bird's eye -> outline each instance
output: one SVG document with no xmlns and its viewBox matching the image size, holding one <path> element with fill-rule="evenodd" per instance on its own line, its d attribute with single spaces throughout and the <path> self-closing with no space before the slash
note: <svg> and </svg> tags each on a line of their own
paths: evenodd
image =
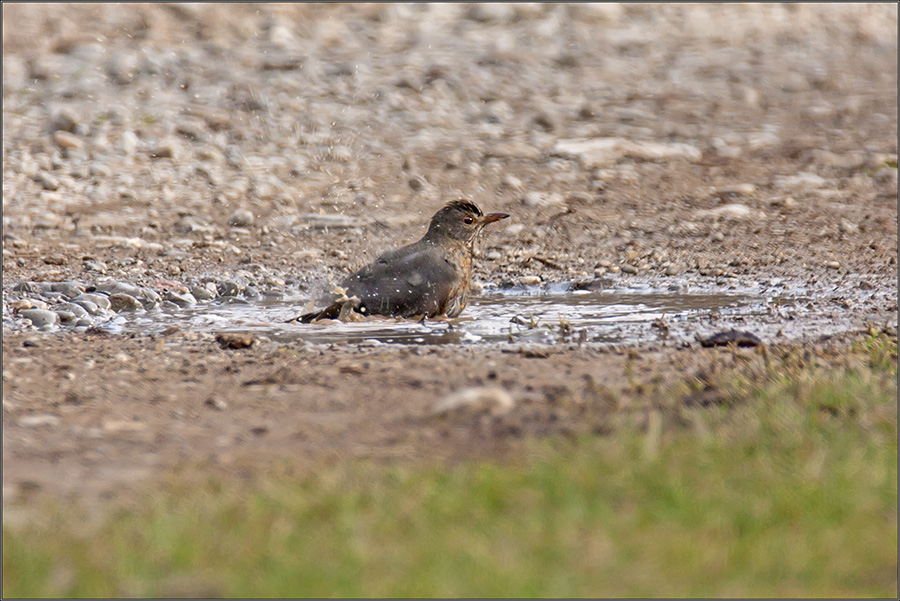
<svg viewBox="0 0 900 601">
<path fill-rule="evenodd" d="M 465 224 L 472 224 L 474 221 L 474 217 L 470 215 L 466 215 L 463 220 Z"/>
</svg>

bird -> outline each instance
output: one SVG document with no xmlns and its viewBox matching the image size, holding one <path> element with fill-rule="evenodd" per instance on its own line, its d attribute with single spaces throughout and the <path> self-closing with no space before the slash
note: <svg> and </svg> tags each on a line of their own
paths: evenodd
<svg viewBox="0 0 900 601">
<path fill-rule="evenodd" d="M 410 318 L 457 317 L 467 305 L 471 278 L 471 270 L 475 242 L 486 225 L 510 217 L 505 213 L 484 214 L 471 200 L 459 199 L 448 203 L 434 214 L 426 232 L 419 241 L 382 254 L 377 259 L 346 278 L 339 287 L 335 287 L 325 309 L 307 313 L 292 320 L 307 323 L 323 319 L 355 320 L 364 316 L 377 315 Z"/>
</svg>

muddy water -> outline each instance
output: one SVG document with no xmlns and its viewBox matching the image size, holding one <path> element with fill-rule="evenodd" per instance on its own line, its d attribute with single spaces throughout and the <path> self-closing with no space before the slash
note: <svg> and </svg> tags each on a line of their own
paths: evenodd
<svg viewBox="0 0 900 601">
<path fill-rule="evenodd" d="M 409 320 L 375 317 L 362 322 L 344 323 L 330 320 L 312 324 L 285 323 L 303 311 L 307 298 L 269 299 L 243 303 L 213 303 L 187 308 L 172 307 L 107 324 L 107 328 L 117 332 L 158 333 L 173 325 L 186 330 L 212 332 L 249 332 L 283 342 L 300 340 L 315 344 L 363 343 L 368 344 L 469 344 L 507 342 L 524 342 L 550 344 L 567 342 L 590 343 L 639 343 L 667 336 L 689 339 L 697 329 L 714 320 L 759 318 L 767 312 L 765 299 L 744 294 L 686 293 L 654 289 L 619 291 L 568 291 L 552 288 L 520 288 L 489 292 L 473 299 L 461 317 L 451 320 L 431 320 L 421 323 Z"/>
</svg>

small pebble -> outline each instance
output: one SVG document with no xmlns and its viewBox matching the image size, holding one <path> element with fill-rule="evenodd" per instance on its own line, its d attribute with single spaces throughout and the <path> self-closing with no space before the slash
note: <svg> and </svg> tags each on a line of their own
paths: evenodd
<svg viewBox="0 0 900 601">
<path fill-rule="evenodd" d="M 54 309 L 54 311 L 59 317 L 60 323 L 69 323 L 74 321 L 78 318 L 74 313 L 67 311 L 58 309 Z"/>
<path fill-rule="evenodd" d="M 754 211 L 748 206 L 736 203 L 731 203 L 712 209 L 695 211 L 698 217 L 721 217 L 735 219 L 749 219 L 755 216 Z"/>
<path fill-rule="evenodd" d="M 176 125 L 175 132 L 191 141 L 197 141 L 202 139 L 203 135 L 200 127 L 194 123 L 188 122 L 181 122 Z"/>
<path fill-rule="evenodd" d="M 836 269 L 834 270 L 840 269 L 841 265 L 838 261 L 826 261 L 825 266 L 831 269 Z"/>
<path fill-rule="evenodd" d="M 858 225 L 850 221 L 845 218 L 841 218 L 839 225 L 840 231 L 847 234 L 854 234 L 858 233 L 860 229 Z"/>
<path fill-rule="evenodd" d="M 144 305 L 145 309 L 149 310 L 159 304 L 162 300 L 161 296 L 154 290 L 150 288 L 144 287 L 139 289 L 138 293 L 135 295 Z"/>
<path fill-rule="evenodd" d="M 89 300 L 83 299 L 75 300 L 74 298 L 71 302 L 72 304 L 79 305 L 91 315 L 97 315 L 102 313 L 103 311 L 98 305 Z"/>
<path fill-rule="evenodd" d="M 544 112 L 539 112 L 532 120 L 532 124 L 542 130 L 548 132 L 553 131 L 557 127 L 555 118 L 551 115 Z"/>
<path fill-rule="evenodd" d="M 66 131 L 59 130 L 59 131 L 54 132 L 53 137 L 55 143 L 62 149 L 78 149 L 82 148 L 83 144 L 82 140 L 73 134 Z"/>
<path fill-rule="evenodd" d="M 84 307 L 79 304 L 71 302 L 67 302 L 65 303 L 60 303 L 54 307 L 54 311 L 65 311 L 73 314 L 76 318 L 85 317 L 89 315 L 88 311 Z"/>
<path fill-rule="evenodd" d="M 453 412 L 489 413 L 496 416 L 507 413 L 515 406 L 515 402 L 510 394 L 506 390 L 496 387 L 470 387 L 448 394 L 437 401 L 430 410 L 431 415 L 441 415 Z"/>
<path fill-rule="evenodd" d="M 103 430 L 107 432 L 118 433 L 139 432 L 146 429 L 146 425 L 139 421 L 123 420 L 104 420 L 103 425 Z"/>
<path fill-rule="evenodd" d="M 89 173 L 92 177 L 101 178 L 107 178 L 111 176 L 111 169 L 107 165 L 100 163 L 92 162 L 89 167 Z"/>
<path fill-rule="evenodd" d="M 251 334 L 245 334 L 230 332 L 223 332 L 215 335 L 215 339 L 223 349 L 240 349 L 250 347 L 257 343 L 257 337 Z"/>
<path fill-rule="evenodd" d="M 779 204 L 786 209 L 793 209 L 799 207 L 799 202 L 792 197 L 788 196 L 780 200 Z"/>
<path fill-rule="evenodd" d="M 219 295 L 225 297 L 236 296 L 240 295 L 249 283 L 243 279 L 232 279 L 221 282 L 217 287 Z"/>
<path fill-rule="evenodd" d="M 210 397 L 204 401 L 204 405 L 210 408 L 220 411 L 226 410 L 228 406 L 225 401 L 218 397 Z"/>
<path fill-rule="evenodd" d="M 783 176 L 775 177 L 773 182 L 777 188 L 811 189 L 820 188 L 827 185 L 828 181 L 814 173 L 805 172 L 801 172 L 793 176 Z"/>
<path fill-rule="evenodd" d="M 746 331 L 741 331 L 734 329 L 724 330 L 710 336 L 703 336 L 698 333 L 694 335 L 696 339 L 704 347 L 709 347 L 733 345 L 741 347 L 751 347 L 760 346 L 764 344 L 762 340 L 754 333 Z"/>
<path fill-rule="evenodd" d="M 589 203 L 593 202 L 594 198 L 593 194 L 583 191 L 571 191 L 567 196 L 567 200 L 571 202 Z"/>
<path fill-rule="evenodd" d="M 729 186 L 721 187 L 716 189 L 716 193 L 721 196 L 750 196 L 756 193 L 756 186 L 749 183 L 742 183 Z"/>
<path fill-rule="evenodd" d="M 136 296 L 140 292 L 140 287 L 129 284 L 113 281 L 111 282 L 103 282 L 88 288 L 90 292 L 98 291 L 109 295 L 120 292 Z"/>
<path fill-rule="evenodd" d="M 638 270 L 637 269 L 637 268 L 633 266 L 628 264 L 625 264 L 620 266 L 620 270 L 624 273 L 629 274 L 636 274 Z"/>
<path fill-rule="evenodd" d="M 64 296 L 68 298 L 73 298 L 78 296 L 84 292 L 84 288 L 77 284 L 70 282 L 55 282 L 51 284 L 50 289 L 55 292 L 60 292 Z"/>
<path fill-rule="evenodd" d="M 501 186 L 517 192 L 521 192 L 525 189 L 521 180 L 515 176 L 510 174 L 506 174 L 501 180 Z"/>
<path fill-rule="evenodd" d="M 459 149 L 455 149 L 447 154 L 445 160 L 445 169 L 454 169 L 459 168 L 463 161 L 463 153 Z"/>
<path fill-rule="evenodd" d="M 339 214 L 318 214 L 312 213 L 304 216 L 304 220 L 314 229 L 328 229 L 352 228 L 364 225 L 366 223 L 355 217 Z"/>
<path fill-rule="evenodd" d="M 209 282 L 201 286 L 193 286 L 191 289 L 191 294 L 199 301 L 208 301 L 214 299 L 218 294 L 215 284 L 211 282 Z"/>
<path fill-rule="evenodd" d="M 9 305 L 12 310 L 19 311 L 29 309 L 42 309 L 47 310 L 48 306 L 46 302 L 32 299 L 20 299 L 11 302 Z"/>
<path fill-rule="evenodd" d="M 530 275 L 526 276 L 519 277 L 519 283 L 523 285 L 534 285 L 538 284 L 542 281 L 540 277 L 535 275 Z"/>
<path fill-rule="evenodd" d="M 249 227 L 254 224 L 255 218 L 253 212 L 247 209 L 238 209 L 230 215 L 228 222 L 229 225 L 237 227 Z"/>
<path fill-rule="evenodd" d="M 58 189 L 60 184 L 58 179 L 52 175 L 44 171 L 40 171 L 33 177 L 34 181 L 42 185 L 45 190 L 54 191 Z"/>
<path fill-rule="evenodd" d="M 122 293 L 116 293 L 109 296 L 110 309 L 115 312 L 130 311 L 135 311 L 144 308 L 144 305 L 134 297 L 128 294 Z"/>
<path fill-rule="evenodd" d="M 83 267 L 85 271 L 89 271 L 96 272 L 103 274 L 107 273 L 108 267 L 104 262 L 94 259 L 87 259 L 83 261 Z"/>
<path fill-rule="evenodd" d="M 72 133 L 74 133 L 80 122 L 79 118 L 72 109 L 65 107 L 55 113 L 51 120 L 50 128 L 54 131 L 62 131 Z"/>
<path fill-rule="evenodd" d="M 32 294 L 43 294 L 52 290 L 51 282 L 20 282 L 13 287 L 13 291 L 20 292 L 24 292 Z"/>
<path fill-rule="evenodd" d="M 41 427 L 45 426 L 52 427 L 57 426 L 60 422 L 60 418 L 56 416 L 48 414 L 41 414 L 37 415 L 29 415 L 19 418 L 18 423 L 20 426 L 27 427 Z"/>
<path fill-rule="evenodd" d="M 151 158 L 156 159 L 168 158 L 175 159 L 177 154 L 176 147 L 173 141 L 166 141 L 151 149 L 148 153 Z"/>
<path fill-rule="evenodd" d="M 164 299 L 180 306 L 191 306 L 196 304 L 196 299 L 188 292 L 180 293 L 170 290 L 165 293 Z"/>
<path fill-rule="evenodd" d="M 126 85 L 132 82 L 138 74 L 140 68 L 138 56 L 135 53 L 120 51 L 111 56 L 106 65 L 106 71 L 113 81 L 119 85 Z"/>
<path fill-rule="evenodd" d="M 547 193 L 532 191 L 525 194 L 522 200 L 523 204 L 530 207 L 556 205 L 562 203 L 564 199 L 561 194 L 555 192 Z"/>
<path fill-rule="evenodd" d="M 192 215 L 184 215 L 176 222 L 175 227 L 176 231 L 183 233 L 191 233 L 195 232 L 202 233 L 211 233 L 216 229 L 211 226 L 204 223 L 202 219 Z"/>
<path fill-rule="evenodd" d="M 80 300 L 87 300 L 102 309 L 110 309 L 110 299 L 105 295 L 90 293 L 84 293 L 72 299 L 72 302 L 76 302 Z"/>
<path fill-rule="evenodd" d="M 411 189 L 415 191 L 421 191 L 427 187 L 427 182 L 424 177 L 419 175 L 415 175 L 408 180 L 408 184 Z"/>
<path fill-rule="evenodd" d="M 134 154 L 139 147 L 140 141 L 136 134 L 132 131 L 128 130 L 122 133 L 120 140 L 120 147 L 123 153 L 129 156 Z"/>
<path fill-rule="evenodd" d="M 27 309 L 19 312 L 20 315 L 30 320 L 35 327 L 41 327 L 47 325 L 59 323 L 59 316 L 52 311 L 40 309 Z"/>
</svg>

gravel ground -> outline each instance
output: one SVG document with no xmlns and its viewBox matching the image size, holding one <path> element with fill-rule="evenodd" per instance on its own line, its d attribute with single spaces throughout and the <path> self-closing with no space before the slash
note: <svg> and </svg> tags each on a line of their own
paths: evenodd
<svg viewBox="0 0 900 601">
<path fill-rule="evenodd" d="M 852 331 L 870 323 L 897 328 L 897 8 L 895 4 L 662 5 L 564 4 L 306 5 L 11 5 L 3 6 L 3 504 L 27 498 L 34 490 L 84 496 L 111 495 L 187 461 L 206 461 L 225 470 L 286 455 L 314 463 L 323 456 L 452 457 L 494 452 L 526 434 L 544 435 L 605 426 L 552 403 L 562 394 L 584 394 L 585 382 L 624 383 L 628 352 L 570 347 L 538 352 L 466 347 L 380 349 L 241 341 L 172 328 L 164 336 L 109 335 L 102 323 L 172 305 L 314 295 L 384 251 L 419 238 L 437 207 L 462 195 L 486 210 L 512 214 L 483 239 L 474 279 L 485 287 L 562 282 L 703 282 L 716 288 L 751 279 L 817 291 L 809 306 L 838 313 Z M 473 418 L 456 429 L 429 421 L 430 407 L 460 399 L 512 409 L 499 423 Z M 631 351 L 646 359 L 647 375 L 678 376 L 697 350 L 672 348 Z"/>
</svg>

